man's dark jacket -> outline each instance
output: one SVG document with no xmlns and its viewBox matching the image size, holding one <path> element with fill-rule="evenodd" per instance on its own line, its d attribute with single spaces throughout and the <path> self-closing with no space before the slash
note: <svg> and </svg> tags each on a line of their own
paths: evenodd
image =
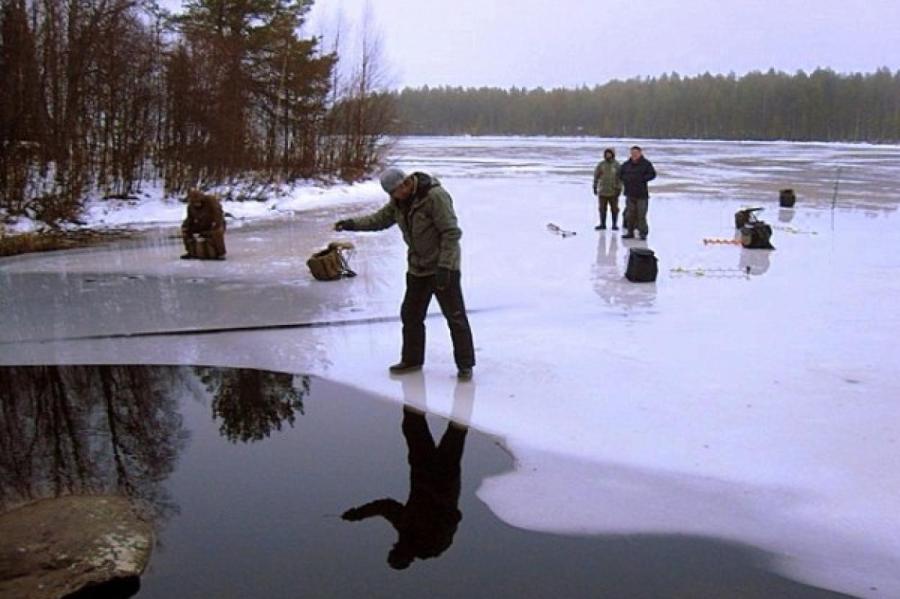
<svg viewBox="0 0 900 599">
<path fill-rule="evenodd" d="M 621 165 L 620 172 L 620 177 L 624 185 L 625 196 L 628 198 L 649 198 L 649 193 L 647 183 L 656 177 L 656 173 L 652 163 L 643 156 L 636 162 L 631 159 L 627 160 Z"/>
</svg>

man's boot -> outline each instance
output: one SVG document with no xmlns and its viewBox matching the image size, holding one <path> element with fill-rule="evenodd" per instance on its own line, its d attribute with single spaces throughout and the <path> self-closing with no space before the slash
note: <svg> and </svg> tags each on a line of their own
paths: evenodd
<svg viewBox="0 0 900 599">
<path fill-rule="evenodd" d="M 191 237 L 184 239 L 185 253 L 179 257 L 182 259 L 193 259 L 197 258 L 196 249 L 196 242 L 192 235 Z"/>
<path fill-rule="evenodd" d="M 606 225 L 606 215 L 604 212 L 601 216 L 600 220 L 600 224 L 596 227 L 595 226 L 595 230 L 604 230 L 607 228 Z"/>
<path fill-rule="evenodd" d="M 401 360 L 401 361 L 397 363 L 390 366 L 389 369 L 390 373 L 395 374 L 405 374 L 418 371 L 422 369 L 422 364 L 407 363 Z"/>
<path fill-rule="evenodd" d="M 612 228 L 613 232 L 618 230 L 617 221 L 618 217 L 618 213 L 612 213 Z"/>
</svg>

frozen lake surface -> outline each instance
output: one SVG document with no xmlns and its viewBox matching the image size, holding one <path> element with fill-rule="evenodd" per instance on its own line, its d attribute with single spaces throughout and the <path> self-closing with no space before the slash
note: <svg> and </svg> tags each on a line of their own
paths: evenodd
<svg viewBox="0 0 900 599">
<path fill-rule="evenodd" d="M 463 230 L 463 284 L 478 351 L 471 414 L 452 414 L 455 382 L 448 336 L 440 315 L 430 321 L 427 363 L 428 410 L 500 438 L 515 460 L 512 469 L 486 474 L 477 484 L 477 497 L 502 521 L 524 531 L 600 538 L 637 535 L 688 537 L 752 548 L 766 556 L 765 568 L 795 582 L 858 596 L 900 596 L 900 466 L 894 458 L 900 445 L 898 361 L 900 266 L 897 207 L 900 203 L 900 148 L 861 145 L 644 141 L 645 152 L 660 174 L 651 187 L 649 247 L 659 256 L 660 276 L 655 284 L 632 285 L 621 277 L 630 244 L 611 232 L 597 233 L 590 173 L 604 146 L 614 145 L 622 156 L 631 141 L 503 138 L 403 139 L 394 150 L 399 165 L 437 174 L 452 193 Z M 245 367 L 313 375 L 397 402 L 414 402 L 385 371 L 399 353 L 398 308 L 403 289 L 404 249 L 397 230 L 374 234 L 333 233 L 333 220 L 379 206 L 370 199 L 243 227 L 228 234 L 229 260 L 217 264 L 176 260 L 181 247 L 173 227 L 145 240 L 101 248 L 0 260 L 0 303 L 5 325 L 0 333 L 0 364 L 161 364 Z M 331 284 L 311 281 L 304 264 L 310 252 L 335 239 L 351 239 L 358 247 L 350 263 L 360 276 Z M 732 238 L 735 209 L 758 205 L 775 229 L 772 252 L 702 242 L 704 238 Z M 776 197 L 783 186 L 797 190 L 797 208 L 779 211 Z M 545 230 L 550 221 L 579 234 L 564 239 Z M 836 210 L 831 205 L 838 166 L 842 171 Z"/>
</svg>

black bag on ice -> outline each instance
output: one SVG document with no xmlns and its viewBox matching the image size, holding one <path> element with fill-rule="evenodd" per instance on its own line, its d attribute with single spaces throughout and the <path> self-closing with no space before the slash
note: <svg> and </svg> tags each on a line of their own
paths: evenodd
<svg viewBox="0 0 900 599">
<path fill-rule="evenodd" d="M 745 225 L 741 229 L 741 242 L 743 247 L 749 249 L 775 249 L 770 242 L 772 234 L 772 227 L 763 221 L 756 220 Z"/>
<path fill-rule="evenodd" d="M 779 196 L 779 203 L 780 207 L 786 208 L 790 208 L 794 206 L 796 202 L 796 195 L 793 189 L 781 189 Z"/>
<path fill-rule="evenodd" d="M 657 259 L 653 251 L 647 248 L 630 248 L 625 276 L 629 281 L 636 282 L 652 282 L 656 280 L 658 272 Z"/>
</svg>

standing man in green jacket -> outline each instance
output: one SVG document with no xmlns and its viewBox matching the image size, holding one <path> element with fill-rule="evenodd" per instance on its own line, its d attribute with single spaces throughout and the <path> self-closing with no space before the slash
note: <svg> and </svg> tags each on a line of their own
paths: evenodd
<svg viewBox="0 0 900 599">
<path fill-rule="evenodd" d="M 622 189 L 622 184 L 620 176 L 620 164 L 615 158 L 615 152 L 613 148 L 607 148 L 604 152 L 604 159 L 596 167 L 594 171 L 593 188 L 594 195 L 598 197 L 598 202 L 600 218 L 600 222 L 594 230 L 605 230 L 607 208 L 609 208 L 612 218 L 612 230 L 618 230 L 617 222 L 619 211 L 618 199 Z"/>
<path fill-rule="evenodd" d="M 461 289 L 459 240 L 462 234 L 457 222 L 451 197 L 436 178 L 417 172 L 407 176 L 401 169 L 389 168 L 381 174 L 380 183 L 391 199 L 379 210 L 368 216 L 338 221 L 333 228 L 339 231 L 376 231 L 386 229 L 397 223 L 408 247 L 408 268 L 406 278 L 406 291 L 401 310 L 403 341 L 401 360 L 388 369 L 396 375 L 420 370 L 424 362 L 425 342 L 425 318 L 432 295 L 436 296 L 450 330 L 459 380 L 470 380 L 475 363 L 474 346 Z"/>
</svg>

